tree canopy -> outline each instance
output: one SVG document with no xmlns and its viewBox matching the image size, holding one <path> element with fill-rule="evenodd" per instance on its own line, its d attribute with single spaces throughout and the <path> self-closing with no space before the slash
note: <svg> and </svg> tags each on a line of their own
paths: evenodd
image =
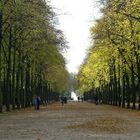
<svg viewBox="0 0 140 140">
<path fill-rule="evenodd" d="M 10 104 L 14 110 L 17 105 L 17 108 L 29 106 L 32 104 L 32 98 L 35 94 L 41 97 L 43 103 L 50 100 L 58 99 L 60 93 L 66 90 L 67 86 L 67 81 L 68 73 L 65 67 L 65 60 L 62 54 L 62 51 L 67 48 L 66 41 L 62 31 L 56 29 L 56 13 L 53 12 L 53 8 L 50 6 L 48 1 L 42 0 L 1 0 L 0 3 L 0 110 L 2 113 L 2 106 L 6 105 L 7 112 L 10 108 Z"/>
<path fill-rule="evenodd" d="M 96 93 L 104 103 L 122 106 L 125 107 L 126 102 L 129 109 L 131 102 L 133 103 L 132 108 L 136 108 L 136 103 L 139 102 L 139 110 L 140 108 L 140 15 L 139 17 L 140 9 L 140 0 L 105 0 L 101 1 L 103 5 L 101 11 L 103 15 L 102 16 L 91 29 L 92 44 L 86 59 L 85 60 L 81 67 L 77 77 L 77 81 L 79 85 L 79 88 L 83 94 L 85 92 L 85 96 L 89 98 L 93 98 Z"/>
</svg>

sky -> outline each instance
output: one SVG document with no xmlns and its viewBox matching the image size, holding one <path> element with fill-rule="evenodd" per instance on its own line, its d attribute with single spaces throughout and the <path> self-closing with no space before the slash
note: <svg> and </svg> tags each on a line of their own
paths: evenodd
<svg viewBox="0 0 140 140">
<path fill-rule="evenodd" d="M 82 63 L 86 55 L 87 50 L 90 46 L 90 27 L 93 26 L 93 22 L 97 19 L 99 15 L 99 11 L 95 2 L 95 0 L 50 0 L 50 3 L 54 9 L 54 11 L 58 14 L 57 18 L 58 18 L 59 23 L 57 26 L 57 28 L 61 29 L 63 32 L 65 36 L 67 41 L 69 42 L 68 44 L 69 48 L 65 54 L 64 52 L 64 57 L 65 55 L 67 65 L 66 66 L 69 72 L 76 73 L 78 72 L 78 69 L 79 67 Z"/>
</svg>

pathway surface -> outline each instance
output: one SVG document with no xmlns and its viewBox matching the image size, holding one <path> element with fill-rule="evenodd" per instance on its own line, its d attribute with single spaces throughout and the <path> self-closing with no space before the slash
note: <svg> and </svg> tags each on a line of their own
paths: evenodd
<svg viewBox="0 0 140 140">
<path fill-rule="evenodd" d="M 0 114 L 0 140 L 140 140 L 140 112 L 132 110 L 122 109 L 116 107 L 101 105 L 96 105 L 89 103 L 84 102 L 82 103 L 74 102 L 70 101 L 67 105 L 61 106 L 61 104 L 57 103 L 47 106 L 42 106 L 40 110 L 36 111 L 32 108 L 25 110 L 19 111 L 15 111 L 10 113 L 6 113 Z"/>
</svg>

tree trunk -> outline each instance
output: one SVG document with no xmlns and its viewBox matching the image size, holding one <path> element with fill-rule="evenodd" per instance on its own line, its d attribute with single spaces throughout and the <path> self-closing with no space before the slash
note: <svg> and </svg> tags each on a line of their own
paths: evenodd
<svg viewBox="0 0 140 140">
<path fill-rule="evenodd" d="M 130 86 L 129 77 L 127 73 L 126 76 L 126 89 L 127 103 L 127 108 L 130 108 L 130 93 L 131 95 L 130 90 Z"/>
<path fill-rule="evenodd" d="M 134 19 L 133 21 L 130 17 L 129 19 L 130 24 L 131 34 L 132 45 L 131 48 L 132 46 L 131 54 L 134 59 L 136 59 L 137 62 L 137 53 L 136 49 L 135 36 L 136 38 L 135 33 L 135 26 Z M 132 91 L 131 90 L 132 94 L 132 100 L 133 104 L 132 109 L 136 109 L 136 97 L 135 82 L 135 76 L 134 67 L 135 67 L 132 61 L 131 63 L 131 75 L 132 89 L 131 87 Z"/>
<path fill-rule="evenodd" d="M 2 11 L 0 11 L 0 113 L 2 113 L 3 100 L 2 87 L 1 77 L 1 73 L 2 67 L 1 68 L 2 63 L 2 59 L 1 61 L 2 55 Z"/>
<path fill-rule="evenodd" d="M 135 84 L 135 78 L 134 74 L 135 76 L 134 71 L 134 67 L 132 65 L 131 74 L 131 81 L 132 85 L 131 89 L 132 99 L 133 104 L 132 109 L 136 109 L 136 97 Z"/>
<path fill-rule="evenodd" d="M 121 73 L 120 68 L 120 64 L 118 64 L 118 91 L 117 89 L 118 93 L 118 105 L 121 106 L 121 76 L 119 75 L 121 75 L 120 71 Z"/>
<path fill-rule="evenodd" d="M 16 44 L 14 40 L 14 45 L 13 44 L 14 49 L 13 58 L 13 66 L 12 79 L 12 108 L 14 111 L 15 107 L 15 74 L 16 60 L 16 45 L 15 44 Z"/>
<path fill-rule="evenodd" d="M 140 57 L 139 59 L 140 56 L 137 51 L 139 51 L 140 51 L 140 45 L 138 43 L 137 46 L 137 50 L 136 52 L 135 50 L 136 58 L 136 62 L 138 75 L 137 77 L 138 81 L 138 82 L 137 86 L 138 84 L 138 89 L 137 87 L 138 91 L 138 95 L 139 101 L 138 110 L 140 110 Z"/>
<path fill-rule="evenodd" d="M 25 88 L 26 94 L 25 93 L 26 103 L 26 107 L 29 106 L 30 106 L 30 74 L 29 67 L 27 65 L 28 68 L 25 73 L 25 79 L 26 83 L 25 86 L 26 84 Z"/>
<path fill-rule="evenodd" d="M 7 89 L 6 96 L 7 94 L 6 99 L 6 110 L 9 111 L 10 111 L 10 105 L 11 91 L 11 55 L 12 51 L 11 53 L 12 43 L 12 27 L 11 16 L 10 19 L 10 23 L 9 36 L 9 40 L 8 53 L 8 57 L 7 72 L 7 83 L 6 87 L 7 85 Z"/>
<path fill-rule="evenodd" d="M 20 72 L 21 71 L 19 76 L 20 78 L 20 86 L 21 98 L 20 96 L 21 103 L 21 107 L 24 108 L 25 108 L 25 81 L 24 77 L 25 77 L 24 73 L 24 69 L 22 65 L 20 68 Z M 21 60 L 23 64 L 23 62 L 25 60 Z"/>
<path fill-rule="evenodd" d="M 139 104 L 138 108 L 140 111 L 140 59 L 137 63 L 138 75 L 138 92 L 139 100 Z"/>
<path fill-rule="evenodd" d="M 21 49 L 18 56 L 18 67 L 16 77 L 16 104 L 18 109 L 20 109 L 20 103 L 21 105 L 20 100 L 21 100 L 20 97 L 20 93 L 21 95 L 20 90 L 20 76 L 22 68 L 21 67 L 21 60 L 22 62 L 21 57 Z M 20 45 L 20 47 L 21 47 L 21 46 Z"/>
<path fill-rule="evenodd" d="M 117 90 L 117 79 L 116 72 L 116 68 L 115 57 L 113 60 L 114 67 L 113 65 L 113 84 L 114 92 L 113 90 L 114 94 L 114 105 L 117 106 L 117 99 L 118 95 Z"/>
<path fill-rule="evenodd" d="M 122 89 L 123 87 L 122 94 L 122 108 L 125 108 L 125 104 L 126 90 L 126 77 L 125 79 L 126 75 L 126 66 L 124 61 L 123 64 L 123 71 L 122 84 Z"/>
<path fill-rule="evenodd" d="M 125 87 L 126 89 L 125 84 L 126 86 L 125 81 L 125 75 L 123 75 L 123 80 L 122 78 L 123 82 L 122 80 L 123 85 L 122 98 L 122 108 L 125 108 Z"/>
</svg>

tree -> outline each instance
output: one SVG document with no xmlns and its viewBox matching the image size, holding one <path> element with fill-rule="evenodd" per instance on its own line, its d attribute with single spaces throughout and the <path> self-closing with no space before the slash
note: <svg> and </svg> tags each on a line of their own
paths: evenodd
<svg viewBox="0 0 140 140">
<path fill-rule="evenodd" d="M 68 73 L 65 67 L 65 60 L 62 54 L 63 49 L 67 48 L 66 42 L 63 33 L 55 28 L 55 14 L 52 8 L 47 1 L 41 0 L 32 1 L 18 0 L 15 1 L 11 0 L 6 1 L 2 0 L 0 3 L 0 82 L 0 110 L 2 113 L 2 106 L 5 105 L 8 112 L 11 109 L 9 105 L 12 105 L 12 109 L 30 106 L 32 103 L 32 98 L 35 93 L 40 96 L 43 102 L 49 99 L 48 94 L 51 96 L 51 100 L 58 99 L 60 93 L 67 88 L 67 81 Z"/>
<path fill-rule="evenodd" d="M 122 107 L 125 107 L 126 101 L 128 109 L 130 106 L 130 101 L 134 102 L 132 108 L 135 109 L 137 100 L 140 96 L 139 89 L 139 81 L 140 83 L 139 75 L 140 57 L 139 50 L 140 52 L 139 43 L 139 29 L 140 25 L 138 15 L 139 17 L 139 9 L 140 9 L 138 0 L 134 1 L 116 0 L 113 1 L 109 0 L 107 1 L 103 1 L 104 6 L 101 10 L 103 14 L 102 18 L 98 20 L 95 26 L 91 28 L 91 34 L 94 41 L 90 50 L 86 60 L 81 69 L 78 75 L 78 81 L 80 81 L 80 85 L 79 88 L 83 90 L 83 92 L 90 93 L 91 90 L 99 93 L 97 94 L 102 94 L 102 98 L 105 103 L 116 105 L 122 105 Z M 84 73 L 84 77 L 84 81 L 82 79 Z M 93 85 L 94 82 L 94 87 Z M 83 89 L 84 86 L 84 90 Z"/>
</svg>

